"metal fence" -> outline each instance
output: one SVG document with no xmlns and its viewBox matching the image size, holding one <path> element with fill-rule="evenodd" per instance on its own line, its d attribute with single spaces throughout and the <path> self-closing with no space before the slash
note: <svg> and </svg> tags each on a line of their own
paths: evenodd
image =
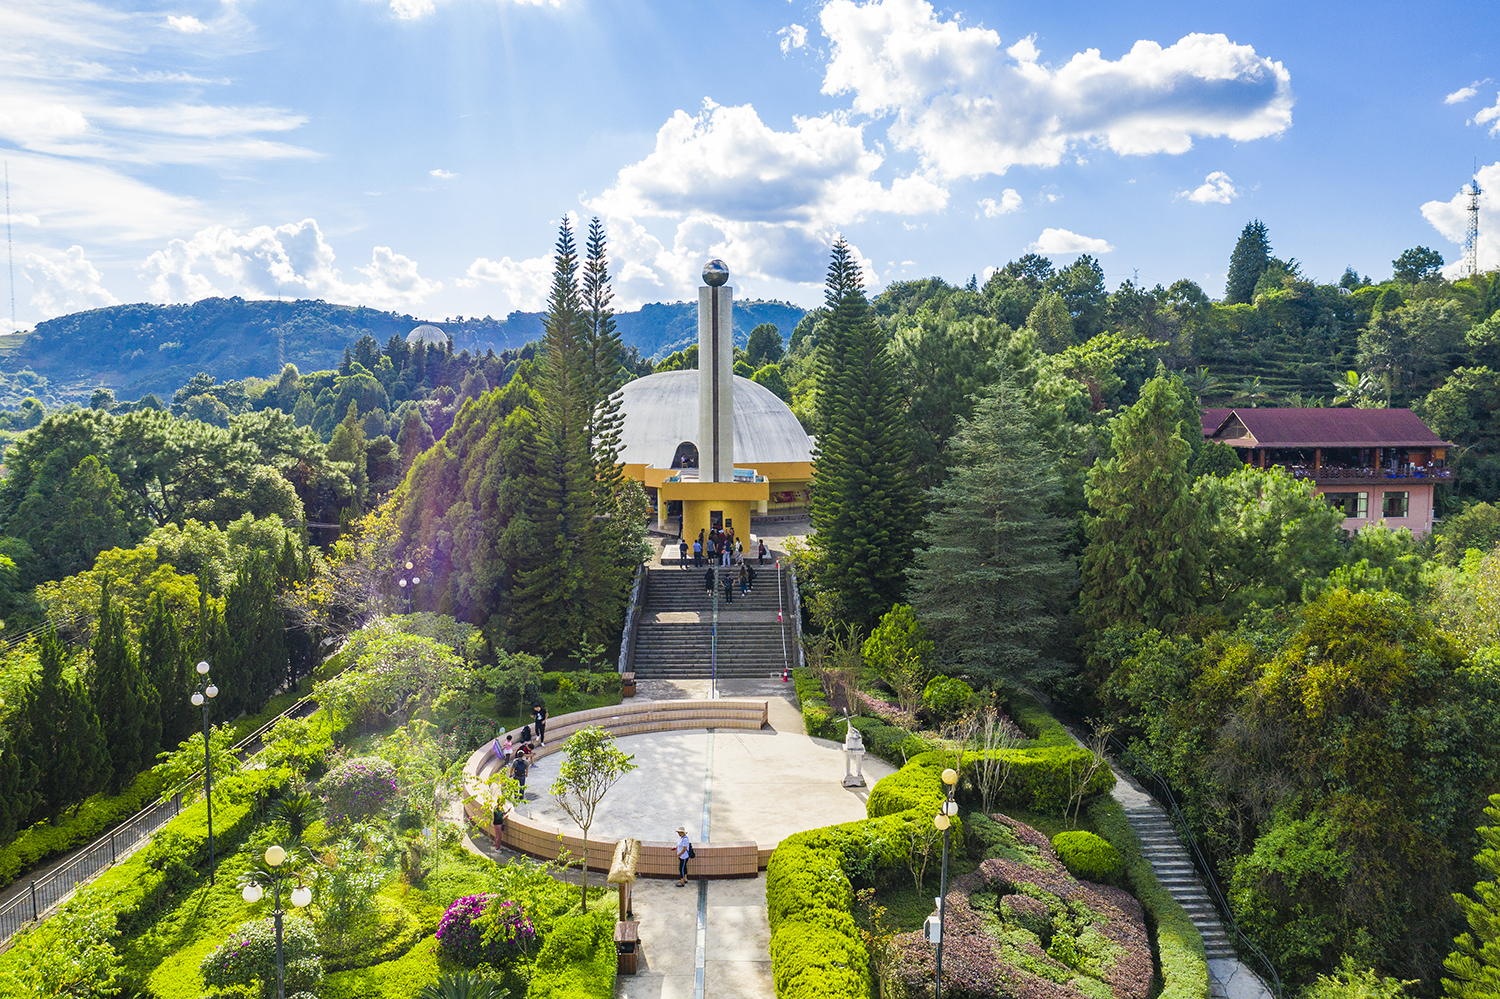
<svg viewBox="0 0 1500 999">
<path fill-rule="evenodd" d="M 66 864 L 29 883 L 28 889 L 0 907 L 0 950 L 5 950 L 13 936 L 28 924 L 38 921 L 73 891 L 124 858 L 181 812 L 181 794 L 167 800 L 153 803 L 135 814 L 76 853 Z M 268 730 L 283 719 L 311 714 L 317 707 L 311 696 L 301 699 L 236 743 L 233 749 L 237 754 L 252 756 L 259 751 L 257 745 Z M 200 778 L 201 772 L 188 780 Z"/>
</svg>

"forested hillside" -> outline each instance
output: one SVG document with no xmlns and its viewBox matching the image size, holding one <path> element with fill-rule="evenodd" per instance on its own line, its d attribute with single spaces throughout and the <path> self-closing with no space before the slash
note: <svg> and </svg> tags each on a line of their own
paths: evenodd
<svg viewBox="0 0 1500 999">
<path fill-rule="evenodd" d="M 6 384 L 0 387 L 0 405 L 15 405 L 28 395 L 51 396 L 54 404 L 70 398 L 85 398 L 98 386 L 108 387 L 122 400 L 170 392 L 201 372 L 222 380 L 275 375 L 288 362 L 306 371 L 334 367 L 347 347 L 367 335 L 382 343 L 394 336 L 404 337 L 419 323 L 434 322 L 452 338 L 456 350 L 477 353 L 517 349 L 542 337 L 542 313 L 512 312 L 506 319 L 453 317 L 436 321 L 363 307 L 332 304 L 320 300 L 250 301 L 238 298 L 208 298 L 189 305 L 127 304 L 62 316 L 44 322 L 0 358 Z M 618 317 L 623 343 L 648 358 L 657 358 L 689 344 L 696 338 L 696 303 L 651 304 Z M 789 303 L 750 301 L 736 303 L 736 336 L 742 343 L 754 326 L 769 321 L 789 334 L 805 311 Z"/>
</svg>

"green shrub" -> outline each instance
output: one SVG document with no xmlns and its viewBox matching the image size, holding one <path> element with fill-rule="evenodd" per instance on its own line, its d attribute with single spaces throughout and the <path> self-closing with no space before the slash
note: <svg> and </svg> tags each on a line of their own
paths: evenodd
<svg viewBox="0 0 1500 999">
<path fill-rule="evenodd" d="M 1076 878 L 1101 883 L 1123 886 L 1123 866 L 1120 854 L 1109 842 L 1091 832 L 1079 830 L 1060 832 L 1052 838 L 1052 846 L 1069 872 Z"/>
<path fill-rule="evenodd" d="M 440 972 L 435 939 L 427 936 L 399 959 L 370 967 L 330 974 L 324 980 L 318 994 L 324 999 L 416 999 L 423 988 L 438 981 Z"/>
<path fill-rule="evenodd" d="M 937 719 L 942 720 L 953 718 L 961 714 L 974 697 L 973 689 L 963 680 L 940 675 L 931 679 L 923 690 L 922 701 L 927 710 Z"/>
<path fill-rule="evenodd" d="M 234 932 L 221 946 L 204 958 L 200 966 L 204 983 L 211 988 L 229 988 L 258 984 L 262 999 L 273 999 L 276 995 L 277 946 L 273 918 L 267 917 L 245 924 Z M 282 940 L 283 983 L 287 992 L 315 991 L 324 976 L 317 952 L 316 935 L 306 919 L 288 918 L 283 921 Z"/>
<path fill-rule="evenodd" d="M 556 922 L 537 956 L 528 993 L 528 999 L 612 999 L 615 990 L 617 959 L 613 937 L 614 915 L 605 911 L 565 916 Z"/>
<path fill-rule="evenodd" d="M 42 821 L 19 833 L 14 840 L 0 849 L 0 884 L 9 884 L 25 871 L 85 843 L 144 808 L 161 792 L 161 776 L 148 771 L 137 776 L 130 786 L 117 795 L 98 794 L 89 798 L 55 824 Z"/>
<path fill-rule="evenodd" d="M 978 861 L 993 858 L 1000 858 L 1020 861 L 1024 860 L 1020 844 L 1011 828 L 982 814 L 974 813 L 966 817 L 963 823 L 965 847 L 971 859 Z"/>
<path fill-rule="evenodd" d="M 1209 999 L 1209 978 L 1206 954 L 1201 936 L 1182 907 L 1159 882 L 1149 862 L 1144 855 L 1140 841 L 1117 800 L 1107 796 L 1099 799 L 1088 810 L 1089 823 L 1119 852 L 1129 889 L 1141 903 L 1149 921 L 1154 927 L 1163 983 L 1162 989 L 1155 999 Z"/>
<path fill-rule="evenodd" d="M 317 785 L 325 805 L 325 813 L 333 824 L 359 821 L 383 814 L 397 797 L 397 783 L 395 767 L 379 756 L 353 758 L 330 771 Z"/>
</svg>

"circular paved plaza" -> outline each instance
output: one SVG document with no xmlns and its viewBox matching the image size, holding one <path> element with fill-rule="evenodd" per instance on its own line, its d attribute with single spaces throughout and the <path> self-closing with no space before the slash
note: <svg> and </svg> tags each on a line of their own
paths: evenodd
<svg viewBox="0 0 1500 999">
<path fill-rule="evenodd" d="M 758 731 L 730 729 L 677 731 L 622 737 L 615 742 L 638 766 L 609 791 L 600 805 L 589 837 L 596 839 L 674 840 L 676 827 L 683 825 L 693 842 L 753 842 L 766 849 L 793 832 L 865 818 L 865 798 L 875 782 L 895 769 L 869 754 L 864 757 L 865 788 L 843 788 L 844 754 L 839 743 L 806 737 L 798 710 L 780 696 L 768 697 L 770 725 Z M 569 829 L 577 829 L 549 792 L 563 757 L 561 752 L 541 758 L 529 775 L 527 801 L 517 809 L 523 815 Z M 707 812 L 708 836 L 702 835 Z"/>
</svg>

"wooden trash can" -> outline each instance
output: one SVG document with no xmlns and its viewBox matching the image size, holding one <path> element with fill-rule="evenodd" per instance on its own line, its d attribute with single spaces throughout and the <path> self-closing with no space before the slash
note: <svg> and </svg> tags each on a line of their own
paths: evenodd
<svg viewBox="0 0 1500 999">
<path fill-rule="evenodd" d="M 635 675 L 633 671 L 622 674 L 622 697 L 634 697 L 636 693 Z"/>
<path fill-rule="evenodd" d="M 614 933 L 614 938 L 617 949 L 617 973 L 623 975 L 636 975 L 638 971 L 639 951 L 639 921 L 617 921 Z"/>
</svg>

